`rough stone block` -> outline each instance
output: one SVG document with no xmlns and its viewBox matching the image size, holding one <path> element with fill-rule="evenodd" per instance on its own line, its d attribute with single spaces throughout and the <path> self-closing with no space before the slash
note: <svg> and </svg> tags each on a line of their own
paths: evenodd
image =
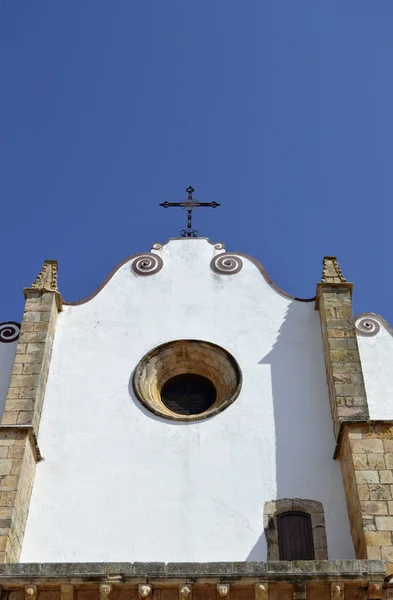
<svg viewBox="0 0 393 600">
<path fill-rule="evenodd" d="M 360 503 L 363 515 L 388 515 L 388 507 L 386 501 L 364 501 Z"/>
<path fill-rule="evenodd" d="M 10 507 L 14 506 L 14 504 L 16 493 L 14 492 L 0 492 L 0 507 Z"/>
<path fill-rule="evenodd" d="M 382 454 L 378 454 L 368 453 L 368 461 L 369 467 L 370 469 L 381 470 L 385 470 L 385 466 L 384 455 Z M 375 441 L 379 441 L 381 440 L 377 440 Z"/>
<path fill-rule="evenodd" d="M 23 365 L 23 374 L 40 374 L 42 371 L 42 361 L 38 362 L 31 362 Z"/>
<path fill-rule="evenodd" d="M 386 468 L 391 469 L 393 469 L 393 453 L 386 453 L 384 459 L 385 457 L 385 462 Z"/>
<path fill-rule="evenodd" d="M 376 526 L 378 531 L 393 531 L 393 516 L 378 516 L 375 518 Z"/>
<path fill-rule="evenodd" d="M 13 475 L 9 475 L 1 478 L 0 485 L 0 490 L 7 491 L 14 491 L 17 489 L 18 477 Z"/>
<path fill-rule="evenodd" d="M 28 310 L 24 312 L 23 321 L 25 323 L 39 322 L 40 320 L 40 315 L 41 315 L 40 311 L 34 311 Z"/>
<path fill-rule="evenodd" d="M 362 500 L 369 500 L 370 498 L 370 491 L 368 485 L 364 484 L 360 484 L 362 485 L 358 485 L 358 489 L 359 499 Z M 372 498 L 373 500 L 376 499 L 380 499 L 378 498 Z"/>
<path fill-rule="evenodd" d="M 32 343 L 45 343 L 47 335 L 48 334 L 44 331 L 35 331 L 31 332 L 28 332 L 24 334 L 23 333 L 22 341 L 27 344 Z"/>
<path fill-rule="evenodd" d="M 360 454 L 355 454 L 353 457 L 354 468 L 357 470 L 367 470 L 368 468 L 367 454 L 365 453 L 358 453 Z"/>
<path fill-rule="evenodd" d="M 5 411 L 3 415 L 1 422 L 4 425 L 8 425 L 15 424 L 17 420 L 19 412 L 20 411 Z"/>
<path fill-rule="evenodd" d="M 35 398 L 37 394 L 38 386 L 30 386 L 23 388 L 19 388 L 19 398 L 24 399 L 22 398 L 30 399 Z M 7 409 L 7 404 L 6 407 Z"/>
<path fill-rule="evenodd" d="M 379 470 L 380 483 L 383 484 L 393 484 L 393 474 L 392 470 L 381 470 L 380 472 Z"/>
<path fill-rule="evenodd" d="M 31 354 L 40 353 L 44 353 L 45 349 L 45 343 L 36 343 L 30 342 L 26 344 L 25 343 L 26 348 L 25 353 L 33 353 Z"/>
<path fill-rule="evenodd" d="M 379 483 L 378 471 L 369 470 L 363 471 L 358 470 L 360 471 L 356 471 L 356 479 L 359 484 L 374 483 Z"/>
<path fill-rule="evenodd" d="M 372 532 L 366 531 L 364 535 L 367 545 L 372 546 L 388 546 L 391 542 L 391 532 L 387 531 Z"/>
<path fill-rule="evenodd" d="M 391 545 L 387 545 L 389 546 L 382 546 L 381 549 L 381 558 L 386 561 L 393 562 L 393 546 Z"/>
<path fill-rule="evenodd" d="M 351 445 L 353 453 L 364 453 L 362 452 L 384 454 L 384 449 L 382 440 L 378 439 L 363 439 L 354 441 Z"/>
<path fill-rule="evenodd" d="M 17 424 L 21 424 L 22 425 L 31 423 L 33 418 L 33 412 L 29 411 L 20 411 L 18 415 L 17 420 Z"/>
<path fill-rule="evenodd" d="M 39 375 L 12 375 L 10 381 L 10 387 L 30 387 L 35 385 L 39 383 Z"/>
<path fill-rule="evenodd" d="M 370 500 L 391 500 L 392 498 L 390 487 L 387 485 L 382 485 L 370 484 L 369 486 L 369 490 Z"/>
<path fill-rule="evenodd" d="M 364 532 L 365 531 L 376 531 L 376 527 L 374 517 L 373 515 L 367 515 L 362 517 L 362 523 Z"/>
<path fill-rule="evenodd" d="M 0 476 L 5 475 L 7 475 L 11 473 L 12 465 L 12 460 L 10 459 L 1 459 L 0 462 Z"/>
<path fill-rule="evenodd" d="M 367 549 L 367 555 L 368 559 L 375 560 L 381 560 L 381 547 L 373 546 L 368 546 Z"/>
</svg>

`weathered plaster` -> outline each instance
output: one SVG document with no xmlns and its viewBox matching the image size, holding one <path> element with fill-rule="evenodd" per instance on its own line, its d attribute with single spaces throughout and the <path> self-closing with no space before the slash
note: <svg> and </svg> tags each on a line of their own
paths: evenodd
<svg viewBox="0 0 393 600">
<path fill-rule="evenodd" d="M 211 271 L 209 262 L 218 251 L 205 240 L 174 240 L 155 252 L 163 258 L 163 269 L 148 278 L 135 274 L 129 262 L 123 265 L 96 296 L 83 305 L 65 306 L 58 319 L 38 441 L 44 460 L 38 463 L 21 561 L 219 561 L 266 560 L 263 512 L 265 502 L 279 498 L 302 497 L 322 502 L 325 512 L 329 559 L 354 558 L 339 464 L 332 460 L 334 446 L 319 319 L 313 303 L 302 303 L 283 297 L 271 288 L 251 261 L 243 256 L 243 269 L 234 275 L 221 275 Z M 140 359 L 155 346 L 176 339 L 202 339 L 223 347 L 234 356 L 243 372 L 243 385 L 238 399 L 221 413 L 205 421 L 186 423 L 167 421 L 147 411 L 133 395 L 131 376 Z"/>
</svg>

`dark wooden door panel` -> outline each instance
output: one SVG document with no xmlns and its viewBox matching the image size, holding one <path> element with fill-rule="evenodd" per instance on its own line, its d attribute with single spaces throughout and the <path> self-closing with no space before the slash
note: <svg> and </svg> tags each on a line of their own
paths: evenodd
<svg viewBox="0 0 393 600">
<path fill-rule="evenodd" d="M 280 560 L 285 560 L 289 561 L 298 560 L 315 560 L 314 548 L 312 534 L 311 519 L 309 514 L 302 512 L 292 511 L 278 515 L 278 525 L 279 547 Z"/>
</svg>

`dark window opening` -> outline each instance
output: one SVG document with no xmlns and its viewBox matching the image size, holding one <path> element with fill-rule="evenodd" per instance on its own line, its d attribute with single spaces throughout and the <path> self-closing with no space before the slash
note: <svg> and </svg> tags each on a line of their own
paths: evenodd
<svg viewBox="0 0 393 600">
<path fill-rule="evenodd" d="M 215 387 L 209 379 L 199 375 L 188 373 L 173 377 L 166 382 L 161 391 L 161 397 L 163 402 L 166 407 L 177 414 L 186 415 L 200 414 L 204 412 L 213 405 L 216 399 L 216 391 Z"/>
<path fill-rule="evenodd" d="M 308 513 L 293 511 L 283 513 L 277 516 L 278 528 L 279 552 L 280 560 L 292 561 L 295 560 L 315 560 L 315 556 L 312 532 L 311 518 Z"/>
</svg>

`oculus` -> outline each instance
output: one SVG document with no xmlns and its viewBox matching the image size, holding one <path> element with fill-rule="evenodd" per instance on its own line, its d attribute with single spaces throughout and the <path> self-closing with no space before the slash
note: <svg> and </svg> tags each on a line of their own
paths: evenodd
<svg viewBox="0 0 393 600">
<path fill-rule="evenodd" d="M 168 419 L 183 421 L 194 421 L 204 419 L 219 413 L 235 401 L 240 391 L 242 380 L 240 369 L 234 357 L 221 347 L 204 341 L 194 340 L 177 340 L 157 347 L 144 356 L 137 366 L 133 376 L 133 387 L 136 395 L 143 405 L 155 414 Z"/>
<path fill-rule="evenodd" d="M 203 413 L 213 405 L 216 399 L 217 393 L 215 388 L 211 381 L 205 377 L 191 373 L 185 373 L 174 377 L 168 380 L 164 385 L 161 391 L 161 399 L 165 406 L 177 414 L 190 415 Z"/>
</svg>

